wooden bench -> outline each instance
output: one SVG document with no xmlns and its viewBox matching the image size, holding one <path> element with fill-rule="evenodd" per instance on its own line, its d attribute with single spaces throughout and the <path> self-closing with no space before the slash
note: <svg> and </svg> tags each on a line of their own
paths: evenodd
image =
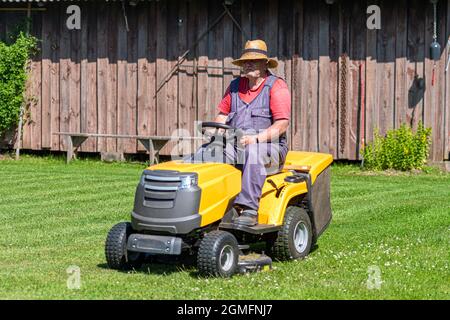
<svg viewBox="0 0 450 320">
<path fill-rule="evenodd" d="M 171 136 L 150 136 L 128 135 L 100 134 L 86 133 L 55 132 L 53 135 L 65 136 L 67 144 L 67 164 L 73 159 L 76 159 L 78 149 L 85 140 L 91 137 L 110 138 L 137 139 L 149 153 L 149 159 L 151 164 L 159 163 L 159 152 L 170 140 L 202 140 L 202 137 Z"/>
</svg>

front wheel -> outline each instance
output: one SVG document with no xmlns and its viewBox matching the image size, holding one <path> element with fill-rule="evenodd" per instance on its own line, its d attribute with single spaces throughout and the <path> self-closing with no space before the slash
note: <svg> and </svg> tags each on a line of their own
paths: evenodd
<svg viewBox="0 0 450 320">
<path fill-rule="evenodd" d="M 236 272 L 239 256 L 238 243 L 235 237 L 231 233 L 224 231 L 213 231 L 206 234 L 201 241 L 198 253 L 197 260 L 198 268 L 201 275 L 206 276 L 231 277 Z"/>
<path fill-rule="evenodd" d="M 122 222 L 115 225 L 109 232 L 106 240 L 105 247 L 105 254 L 108 266 L 112 269 L 121 270 L 129 270 L 135 268 L 139 268 L 142 264 L 144 257 L 143 253 L 128 251 L 127 248 L 127 241 L 129 236 L 133 230 L 131 224 L 128 222 Z"/>
<path fill-rule="evenodd" d="M 282 229 L 278 233 L 271 250 L 275 259 L 284 260 L 298 259 L 306 257 L 309 253 L 313 242 L 311 221 L 305 209 L 294 206 L 289 206 L 286 210 Z"/>
</svg>

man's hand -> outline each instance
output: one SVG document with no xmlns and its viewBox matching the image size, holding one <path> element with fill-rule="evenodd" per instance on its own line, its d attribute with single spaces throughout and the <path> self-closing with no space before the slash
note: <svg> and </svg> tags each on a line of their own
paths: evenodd
<svg viewBox="0 0 450 320">
<path fill-rule="evenodd" d="M 219 123 L 225 124 L 228 116 L 222 113 L 219 113 L 216 117 L 214 122 Z M 224 129 L 219 128 L 217 129 L 213 129 L 215 133 L 216 132 L 221 135 L 225 134 L 226 130 Z"/>
<path fill-rule="evenodd" d="M 216 117 L 214 121 L 214 122 L 219 123 L 225 124 L 228 116 L 226 114 L 220 113 L 216 116 Z"/>
<path fill-rule="evenodd" d="M 252 135 L 248 136 L 242 136 L 241 140 L 240 138 L 240 143 L 245 147 L 247 145 L 257 143 L 257 136 L 255 135 Z"/>
<path fill-rule="evenodd" d="M 207 137 L 213 136 L 217 134 L 221 134 L 221 135 L 225 134 L 225 129 L 215 128 L 205 128 L 204 135 Z M 227 115 L 222 113 L 219 113 L 214 120 L 214 122 L 219 123 L 225 124 L 227 119 Z"/>
</svg>

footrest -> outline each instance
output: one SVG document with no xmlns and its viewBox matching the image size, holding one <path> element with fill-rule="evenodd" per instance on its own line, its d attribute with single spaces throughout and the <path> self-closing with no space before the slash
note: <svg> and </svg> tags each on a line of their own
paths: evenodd
<svg viewBox="0 0 450 320">
<path fill-rule="evenodd" d="M 261 234 L 280 231 L 281 227 L 279 226 L 264 224 L 258 224 L 254 226 L 247 226 L 239 224 L 233 223 L 227 223 L 223 222 L 219 224 L 219 229 L 230 230 L 238 230 L 252 234 Z"/>
</svg>

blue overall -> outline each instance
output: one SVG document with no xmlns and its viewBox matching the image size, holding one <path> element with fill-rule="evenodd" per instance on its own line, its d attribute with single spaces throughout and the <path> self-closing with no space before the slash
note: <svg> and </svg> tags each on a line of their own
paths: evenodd
<svg viewBox="0 0 450 320">
<path fill-rule="evenodd" d="M 286 136 L 282 135 L 277 141 L 254 144 L 250 144 L 245 147 L 245 151 L 242 175 L 242 187 L 241 192 L 235 200 L 234 204 L 244 205 L 257 211 L 259 207 L 259 202 L 263 185 L 268 174 L 273 174 L 278 173 L 284 162 L 288 151 Z M 240 78 L 233 80 L 230 85 L 231 101 L 231 109 L 226 123 L 232 127 L 241 129 L 248 134 L 256 134 L 270 127 L 273 123 L 273 119 L 270 108 L 270 91 L 273 85 L 278 78 L 270 74 L 266 80 L 263 88 L 257 97 L 249 103 L 244 102 L 239 96 L 238 90 Z"/>
<path fill-rule="evenodd" d="M 232 144 L 227 144 L 222 156 L 226 163 L 235 163 L 237 159 L 242 159 L 242 167 L 242 186 L 241 191 L 235 200 L 233 204 L 243 205 L 254 210 L 258 210 L 263 185 L 267 176 L 279 172 L 285 160 L 288 150 L 286 135 L 282 134 L 276 141 L 271 141 L 246 145 L 244 150 L 238 148 Z M 254 135 L 270 127 L 273 123 L 273 119 L 270 108 L 270 91 L 274 83 L 278 78 L 270 74 L 264 84 L 263 88 L 257 97 L 249 103 L 242 101 L 238 91 L 240 78 L 233 80 L 230 85 L 231 101 L 231 109 L 227 119 L 226 124 L 234 128 L 242 130 L 245 135 Z M 207 143 L 200 148 L 193 159 L 198 159 L 207 160 L 203 152 L 207 147 Z"/>
</svg>

